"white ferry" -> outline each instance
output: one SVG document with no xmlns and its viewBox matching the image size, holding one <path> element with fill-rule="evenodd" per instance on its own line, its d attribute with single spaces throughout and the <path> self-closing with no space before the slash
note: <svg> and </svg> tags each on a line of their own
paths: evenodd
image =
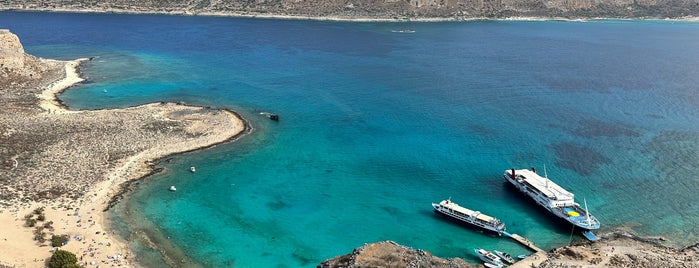
<svg viewBox="0 0 699 268">
<path fill-rule="evenodd" d="M 503 177 L 517 189 L 531 198 L 538 204 L 548 210 L 556 216 L 567 221 L 576 226 L 588 230 L 599 229 L 600 223 L 594 216 L 590 215 L 586 207 L 584 210 L 579 204 L 574 201 L 574 194 L 569 192 L 551 181 L 546 176 L 542 177 L 533 170 L 523 169 L 517 170 L 511 169 L 505 171 Z"/>
<path fill-rule="evenodd" d="M 439 204 L 435 203 L 431 203 L 436 213 L 442 214 L 459 221 L 466 223 L 488 230 L 501 234 L 506 230 L 505 224 L 493 217 L 483 214 L 478 211 L 474 211 L 460 206 L 449 199 L 441 201 Z"/>
</svg>

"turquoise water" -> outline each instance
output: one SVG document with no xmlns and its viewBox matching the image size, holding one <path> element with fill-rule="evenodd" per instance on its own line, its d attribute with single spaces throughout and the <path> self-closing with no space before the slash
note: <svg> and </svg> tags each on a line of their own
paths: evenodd
<svg viewBox="0 0 699 268">
<path fill-rule="evenodd" d="M 505 185 L 501 175 L 505 169 L 547 165 L 548 176 L 586 201 L 604 230 L 627 225 L 642 235 L 665 236 L 676 246 L 699 242 L 699 205 L 694 201 L 699 179 L 696 175 L 699 154 L 699 23 L 654 21 L 394 23 L 360 23 L 140 15 L 36 13 L 0 12 L 0 28 L 9 28 L 20 36 L 28 52 L 44 57 L 59 58 L 96 57 L 80 69 L 89 81 L 60 96 L 72 109 L 96 109 L 131 106 L 156 101 L 173 101 L 234 109 L 251 121 L 255 131 L 238 141 L 198 152 L 174 156 L 159 164 L 165 171 L 147 179 L 110 214 L 120 232 L 140 253 L 139 260 L 152 267 L 162 265 L 161 253 L 143 246 L 142 232 L 161 249 L 207 267 L 310 267 L 369 242 L 391 240 L 444 257 L 461 257 L 477 263 L 473 248 L 499 249 L 517 255 L 529 252 L 513 242 L 459 226 L 434 215 L 429 204 L 451 197 L 454 202 L 502 219 L 512 233 L 523 235 L 546 249 L 568 244 L 572 231 Z M 275 123 L 258 114 L 261 110 L 280 114 L 281 120 Z M 403 29 L 416 30 L 411 34 L 391 32 Z M 167 192 L 169 185 L 177 185 L 178 192 Z M 197 166 L 197 173 L 188 172 L 191 165 Z"/>
</svg>

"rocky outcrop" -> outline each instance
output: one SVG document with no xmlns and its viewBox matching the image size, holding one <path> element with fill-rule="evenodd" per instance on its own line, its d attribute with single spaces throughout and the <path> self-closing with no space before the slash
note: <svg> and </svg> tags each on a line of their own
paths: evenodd
<svg viewBox="0 0 699 268">
<path fill-rule="evenodd" d="M 386 19 L 408 19 L 431 18 L 455 19 L 521 17 L 570 18 L 591 18 L 602 17 L 625 18 L 677 18 L 699 15 L 699 0 L 385 0 L 381 1 L 371 0 L 326 0 L 322 1 L 310 0 L 182 0 L 166 1 L 152 0 L 148 1 L 122 0 L 89 1 L 83 0 L 66 1 L 52 0 L 8 0 L 0 2 L 0 9 L 72 10 L 108 12 L 141 12 L 191 14 L 248 15 L 270 15 L 316 17 L 331 17 L 349 19 L 363 18 Z"/>
<path fill-rule="evenodd" d="M 461 267 L 466 268 L 481 267 L 473 264 L 470 264 L 459 258 L 449 259 L 445 259 L 437 257 L 426 251 L 418 249 L 414 249 L 399 245 L 392 241 L 385 241 L 365 245 L 355 249 L 352 253 L 327 260 L 316 266 L 322 268 L 337 268 L 342 267 L 346 268 L 359 267 L 444 267 L 457 268 Z"/>
<path fill-rule="evenodd" d="M 62 70 L 63 63 L 56 61 L 44 60 L 25 53 L 22 45 L 19 39 L 16 35 L 5 29 L 0 29 L 0 95 L 2 95 L 2 99 L 0 99 L 0 105 L 7 103 L 15 105 L 33 103 L 37 101 L 35 94 L 39 93 L 43 84 L 47 81 L 54 81 L 60 79 L 64 74 Z M 29 108 L 26 104 L 22 106 Z"/>
<path fill-rule="evenodd" d="M 547 253 L 540 255 L 544 260 L 539 259 L 535 261 L 529 259 L 538 258 L 538 254 L 510 266 L 519 268 L 530 267 L 553 268 L 596 267 L 637 267 L 644 268 L 667 267 L 699 267 L 699 243 L 679 250 L 662 245 L 663 239 L 642 238 L 630 232 L 620 230 L 601 235 L 602 239 L 596 242 L 581 241 L 573 245 L 554 249 Z M 482 265 L 470 264 L 459 258 L 447 259 L 436 257 L 425 251 L 408 248 L 397 244 L 391 241 L 372 243 L 355 249 L 352 253 L 327 260 L 321 263 L 318 267 L 419 267 L 482 267 Z"/>
<path fill-rule="evenodd" d="M 30 68 L 25 68 L 25 62 L 28 61 L 34 60 L 31 56 L 25 55 L 23 47 L 18 37 L 6 29 L 0 29 L 0 78 L 8 80 L 12 77 L 23 77 L 35 75 L 37 73 Z"/>
<path fill-rule="evenodd" d="M 4 74 L 10 71 L 23 68 L 24 64 L 24 50 L 20 42 L 18 37 L 6 29 L 0 29 L 0 68 L 2 68 Z"/>
<path fill-rule="evenodd" d="M 625 231 L 618 231 L 603 235 L 601 240 L 595 243 L 585 242 L 552 250 L 548 255 L 548 259 L 538 267 L 545 268 L 590 267 L 627 267 L 646 268 L 663 267 L 667 268 L 674 267 L 699 267 L 699 257 L 697 244 L 681 249 L 675 249 L 662 245 L 663 239 L 657 239 L 643 238 Z"/>
</svg>

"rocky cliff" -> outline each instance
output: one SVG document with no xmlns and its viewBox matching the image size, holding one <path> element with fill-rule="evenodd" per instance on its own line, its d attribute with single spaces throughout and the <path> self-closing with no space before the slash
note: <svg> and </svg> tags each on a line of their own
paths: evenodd
<svg viewBox="0 0 699 268">
<path fill-rule="evenodd" d="M 363 18 L 384 19 L 408 19 L 431 18 L 454 19 L 523 17 L 568 18 L 593 18 L 597 17 L 618 18 L 678 18 L 690 16 L 699 16 L 699 0 L 326 0 L 322 1 L 314 0 L 144 0 L 106 0 L 102 1 L 86 0 L 0 0 L 0 9 L 59 10 L 72 10 L 110 12 L 131 12 L 195 14 L 242 15 L 269 15 L 315 17 L 329 17 L 349 19 Z"/>
<path fill-rule="evenodd" d="M 54 62 L 46 61 L 24 53 L 24 49 L 18 37 L 6 29 L 0 29 L 0 86 L 3 86 L 0 91 L 6 98 L 14 98 L 20 95 L 8 88 L 13 87 L 29 87 L 28 84 L 37 82 L 36 77 L 45 76 L 51 79 L 55 79 L 60 76 L 60 72 L 55 72 L 55 68 L 62 65 Z"/>
</svg>

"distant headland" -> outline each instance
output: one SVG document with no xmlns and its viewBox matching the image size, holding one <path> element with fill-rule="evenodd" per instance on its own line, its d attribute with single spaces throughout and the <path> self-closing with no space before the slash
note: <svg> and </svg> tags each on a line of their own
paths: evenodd
<svg viewBox="0 0 699 268">
<path fill-rule="evenodd" d="M 295 0 L 247 1 L 185 1 L 181 0 L 169 1 L 150 1 L 110 0 L 104 1 L 10 0 L 0 3 L 0 10 L 26 10 L 117 13 L 147 13 L 193 15 L 204 15 L 306 19 L 373 21 L 447 21 L 490 19 L 538 19 L 583 20 L 601 18 L 630 19 L 671 19 L 694 20 L 699 16 L 699 5 L 694 1 L 677 1 L 655 0 L 636 1 L 620 0 L 503 0 L 487 1 L 453 0 L 442 1 L 426 0 L 390 0 L 380 1 L 358 0 L 301 1 Z"/>
</svg>

